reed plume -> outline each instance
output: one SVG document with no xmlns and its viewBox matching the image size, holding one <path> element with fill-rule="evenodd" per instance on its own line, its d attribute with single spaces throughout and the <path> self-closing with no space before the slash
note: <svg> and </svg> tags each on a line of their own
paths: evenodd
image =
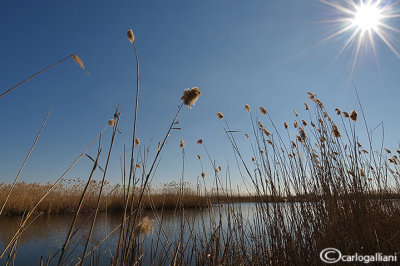
<svg viewBox="0 0 400 266">
<path fill-rule="evenodd" d="M 195 105 L 196 101 L 197 101 L 199 96 L 202 94 L 200 90 L 196 87 L 195 87 L 191 89 L 185 89 L 183 94 L 181 98 L 181 100 L 183 100 L 184 105 L 185 105 L 190 109 L 192 108 L 191 105 Z"/>
<path fill-rule="evenodd" d="M 131 42 L 133 45 L 135 38 L 135 34 L 134 36 L 133 32 L 131 28 L 127 33 L 127 35 L 129 42 Z"/>
<path fill-rule="evenodd" d="M 261 107 L 259 108 L 262 114 L 266 115 L 267 114 L 267 110 L 263 107 Z"/>
</svg>

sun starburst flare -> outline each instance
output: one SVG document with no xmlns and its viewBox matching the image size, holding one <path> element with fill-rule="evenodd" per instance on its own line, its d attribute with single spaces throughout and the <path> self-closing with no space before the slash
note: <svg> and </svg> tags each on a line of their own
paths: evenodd
<svg viewBox="0 0 400 266">
<path fill-rule="evenodd" d="M 329 21 L 339 25 L 338 30 L 321 41 L 326 41 L 344 34 L 349 35 L 336 57 L 337 58 L 347 49 L 354 47 L 354 52 L 351 70 L 351 77 L 353 75 L 358 59 L 362 50 L 371 49 L 377 61 L 376 40 L 380 40 L 400 59 L 400 54 L 393 44 L 396 43 L 395 34 L 400 33 L 400 29 L 392 26 L 393 19 L 400 18 L 400 13 L 398 7 L 396 9 L 397 1 L 377 0 L 361 0 L 356 2 L 353 0 L 346 0 L 340 1 L 342 4 L 337 1 L 321 0 L 319 1 L 335 9 L 337 18 Z"/>
</svg>

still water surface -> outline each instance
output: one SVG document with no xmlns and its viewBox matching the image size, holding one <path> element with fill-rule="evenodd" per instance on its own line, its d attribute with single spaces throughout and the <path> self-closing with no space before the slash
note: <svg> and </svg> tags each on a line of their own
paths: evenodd
<svg viewBox="0 0 400 266">
<path fill-rule="evenodd" d="M 52 256 L 51 265 L 57 264 L 57 257 L 53 257 L 55 253 L 62 248 L 72 220 L 74 216 L 70 214 L 46 215 L 45 214 L 38 217 L 23 233 L 20 239 L 17 254 L 15 261 L 15 265 L 39 265 L 42 256 L 45 261 L 48 256 L 50 248 L 52 250 Z M 214 210 L 185 210 L 185 223 L 193 225 L 193 230 L 201 232 L 210 225 L 210 219 L 222 220 L 222 224 L 226 226 L 226 215 L 230 208 L 227 207 L 215 206 Z M 67 253 L 69 256 L 68 264 L 73 265 L 77 262 L 76 258 L 81 256 L 85 241 L 90 228 L 90 223 L 91 219 L 88 214 L 80 214 L 76 226 L 81 225 L 80 229 L 72 239 Z M 113 214 L 99 213 L 91 239 L 91 244 L 88 249 L 95 245 L 105 238 L 107 234 L 121 223 L 121 215 Z M 163 217 L 163 222 L 162 226 L 164 235 L 161 237 L 171 242 L 179 237 L 182 213 L 171 211 L 165 211 Z M 16 231 L 21 220 L 21 216 L 0 216 L 0 248 L 2 252 L 8 242 Z M 99 251 L 96 255 L 100 255 L 100 265 L 109 265 L 110 259 L 110 250 L 114 251 L 119 231 L 118 229 L 110 238 L 101 244 Z M 151 242 L 155 243 L 159 226 L 157 222 L 157 218 L 154 213 L 149 211 L 143 214 L 154 221 L 154 232 L 148 235 L 143 237 L 145 246 L 150 249 L 151 247 Z M 254 216 L 254 204 L 243 203 L 241 204 L 236 204 L 236 212 L 239 208 L 243 216 L 251 220 Z M 0 265 L 5 265 L 5 258 L 0 259 Z M 89 264 L 89 258 L 87 258 L 84 264 Z M 185 239 L 189 237 L 189 233 L 186 233 Z"/>
</svg>

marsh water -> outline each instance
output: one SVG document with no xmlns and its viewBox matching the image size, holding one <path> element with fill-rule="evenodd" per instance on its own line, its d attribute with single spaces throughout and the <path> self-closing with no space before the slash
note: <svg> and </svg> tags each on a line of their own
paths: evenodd
<svg viewBox="0 0 400 266">
<path fill-rule="evenodd" d="M 51 265 L 57 264 L 58 251 L 62 248 L 74 215 L 68 214 L 43 214 L 35 219 L 23 233 L 18 243 L 18 248 L 15 260 L 15 265 L 40 265 L 41 256 L 45 262 L 51 249 Z M 197 230 L 209 230 L 205 228 L 210 225 L 210 221 L 216 219 L 222 219 L 224 226 L 226 226 L 226 221 L 227 213 L 231 209 L 226 206 L 217 205 L 212 209 L 196 210 L 194 209 L 184 210 L 185 224 L 191 224 L 194 232 Z M 76 224 L 80 228 L 73 237 L 69 246 L 67 254 L 69 265 L 73 265 L 77 262 L 76 258 L 81 256 L 90 227 L 92 217 L 89 213 L 81 214 Z M 101 241 L 116 227 L 121 223 L 121 214 L 112 214 L 103 212 L 98 215 L 88 250 Z M 183 216 L 181 212 L 168 211 L 164 211 L 163 215 L 162 230 L 161 238 L 167 239 L 172 242 L 179 238 L 180 228 Z M 22 216 L 0 216 L 0 247 L 2 251 L 16 231 L 21 221 Z M 110 261 L 110 252 L 115 250 L 117 240 L 119 231 L 117 230 L 108 239 L 101 244 L 96 254 L 97 262 L 101 265 L 109 265 Z M 154 231 L 142 237 L 145 247 L 151 248 L 152 243 L 155 243 L 159 227 L 158 218 L 160 213 L 148 211 L 143 215 L 154 221 Z M 235 210 L 239 209 L 241 214 L 247 219 L 253 220 L 255 205 L 250 203 L 236 204 Z M 0 264 L 4 266 L 5 258 L 1 258 Z M 85 265 L 89 264 L 90 256 L 85 261 Z M 189 230 L 186 230 L 185 237 L 189 237 Z"/>
</svg>

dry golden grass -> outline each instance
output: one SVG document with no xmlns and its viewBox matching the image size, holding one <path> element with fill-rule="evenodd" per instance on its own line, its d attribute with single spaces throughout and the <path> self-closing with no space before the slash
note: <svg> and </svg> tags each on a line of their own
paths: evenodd
<svg viewBox="0 0 400 266">
<path fill-rule="evenodd" d="M 176 185 L 167 189 L 155 189 L 151 191 L 147 191 L 143 199 L 142 204 L 144 209 L 150 209 L 152 208 L 159 209 L 163 208 L 168 209 L 172 209 L 176 207 L 178 201 L 182 200 L 184 202 L 183 207 L 188 208 L 205 207 L 207 204 L 207 198 L 202 196 L 196 195 L 196 193 L 190 189 L 185 189 L 182 196 L 179 195 L 180 186 Z M 52 213 L 74 213 L 85 185 L 85 183 L 81 180 L 72 181 L 67 184 L 61 184 L 54 189 L 40 204 L 37 209 L 37 212 Z M 18 215 L 31 210 L 38 200 L 48 191 L 52 184 L 28 183 L 20 182 L 15 185 L 14 189 L 9 198 L 3 212 L 4 215 Z M 106 183 L 105 191 L 103 194 L 103 201 L 99 210 L 102 211 L 108 210 L 114 212 L 124 211 L 124 198 L 121 185 L 112 186 Z M 101 184 L 93 179 L 90 184 L 81 208 L 81 212 L 86 212 L 93 211 L 96 207 L 98 192 Z M 3 203 L 11 187 L 11 184 L 0 183 L 0 202 Z M 137 203 L 136 197 L 133 204 Z"/>
</svg>

